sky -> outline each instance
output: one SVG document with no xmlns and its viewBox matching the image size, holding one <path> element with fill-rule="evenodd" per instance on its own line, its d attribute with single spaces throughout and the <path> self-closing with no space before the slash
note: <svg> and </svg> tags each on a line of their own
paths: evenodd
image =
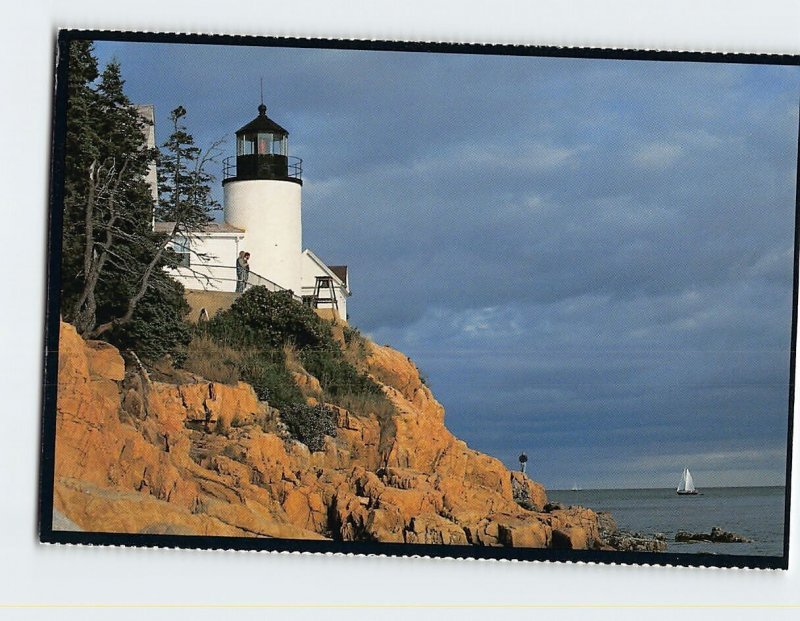
<svg viewBox="0 0 800 621">
<path fill-rule="evenodd" d="M 446 412 L 447 427 L 473 448 L 494 455 L 513 468 L 521 451 L 529 455 L 528 473 L 549 488 L 675 487 L 685 466 L 691 468 L 697 485 L 783 485 L 786 463 L 800 68 L 761 65 L 106 42 L 96 43 L 100 61 L 119 60 L 131 100 L 155 105 L 157 141 L 167 139 L 169 110 L 183 104 L 189 129 L 201 147 L 224 136 L 226 156 L 234 153 L 233 132 L 256 116 L 261 77 L 269 116 L 288 130 L 290 154 L 303 158 L 303 243 L 329 264 L 349 264 L 352 296 L 348 302 L 351 323 L 376 341 L 403 351 L 417 363 Z"/>
</svg>

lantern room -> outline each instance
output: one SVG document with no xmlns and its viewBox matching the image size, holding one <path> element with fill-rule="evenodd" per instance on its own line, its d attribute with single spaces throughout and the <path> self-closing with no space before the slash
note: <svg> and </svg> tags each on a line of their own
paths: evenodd
<svg viewBox="0 0 800 621">
<path fill-rule="evenodd" d="M 288 157 L 288 132 L 282 127 L 267 116 L 267 107 L 262 103 L 258 108 L 258 116 L 236 132 L 236 149 L 235 164 L 232 158 L 226 158 L 224 165 L 223 183 L 239 180 L 284 180 L 301 183 L 301 159 Z"/>
</svg>

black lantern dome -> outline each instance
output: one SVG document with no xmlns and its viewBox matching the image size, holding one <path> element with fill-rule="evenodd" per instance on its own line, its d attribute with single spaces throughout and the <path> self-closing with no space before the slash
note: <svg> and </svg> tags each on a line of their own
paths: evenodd
<svg viewBox="0 0 800 621">
<path fill-rule="evenodd" d="M 301 159 L 288 157 L 288 131 L 267 116 L 267 107 L 262 103 L 258 108 L 258 117 L 236 131 L 236 157 L 234 166 L 231 158 L 226 158 L 225 163 L 223 184 L 229 181 L 244 180 L 285 180 L 301 183 Z"/>
</svg>

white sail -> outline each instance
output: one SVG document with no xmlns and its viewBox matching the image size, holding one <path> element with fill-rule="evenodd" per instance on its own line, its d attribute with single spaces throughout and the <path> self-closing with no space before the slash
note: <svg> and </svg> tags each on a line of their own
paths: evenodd
<svg viewBox="0 0 800 621">
<path fill-rule="evenodd" d="M 677 490 L 678 493 L 691 493 L 695 492 L 695 488 L 692 476 L 687 467 L 683 472 L 682 478 Z"/>
<path fill-rule="evenodd" d="M 695 491 L 695 487 L 692 476 L 687 467 L 685 471 L 685 490 L 691 492 Z"/>
</svg>

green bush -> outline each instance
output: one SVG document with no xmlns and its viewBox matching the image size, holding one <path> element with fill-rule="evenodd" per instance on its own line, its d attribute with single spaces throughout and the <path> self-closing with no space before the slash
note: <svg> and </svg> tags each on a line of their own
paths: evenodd
<svg viewBox="0 0 800 621">
<path fill-rule="evenodd" d="M 241 295 L 230 308 L 217 314 L 205 327 L 206 333 L 220 345 L 250 352 L 245 360 L 239 363 L 240 378 L 253 386 L 259 398 L 282 410 L 288 407 L 303 404 L 304 400 L 287 368 L 286 346 L 297 353 L 297 357 L 305 369 L 319 380 L 324 398 L 340 406 L 352 400 L 348 396 L 368 395 L 378 401 L 387 401 L 379 386 L 355 367 L 366 355 L 366 343 L 358 331 L 348 328 L 343 331 L 347 355 L 333 338 L 330 324 L 317 316 L 313 310 L 294 299 L 290 291 L 270 292 L 263 287 L 253 287 Z"/>
<path fill-rule="evenodd" d="M 299 349 L 310 347 L 331 346 L 332 340 L 329 325 L 317 316 L 312 309 L 295 300 L 290 291 L 270 292 L 266 288 L 258 286 L 249 289 L 238 298 L 229 309 L 219 313 L 208 324 L 208 332 L 218 340 L 230 345 L 280 350 L 286 342 L 292 342 Z"/>
<path fill-rule="evenodd" d="M 242 380 L 252 385 L 259 399 L 268 402 L 271 406 L 282 410 L 288 406 L 304 403 L 303 396 L 282 361 L 274 362 L 267 356 L 257 353 L 250 356 L 243 361 L 240 368 Z"/>
<path fill-rule="evenodd" d="M 341 351 L 337 348 L 329 349 L 308 349 L 300 351 L 300 359 L 306 370 L 317 378 L 325 394 L 335 399 L 351 393 L 364 394 L 382 394 L 380 388 L 365 374 L 360 372 L 351 364 L 347 361 Z"/>
<path fill-rule="evenodd" d="M 335 413 L 327 407 L 320 405 L 295 404 L 281 410 L 281 418 L 288 429 L 292 437 L 306 445 L 311 452 L 321 451 L 324 447 L 324 439 L 326 435 L 336 437 Z"/>
<path fill-rule="evenodd" d="M 110 332 L 109 341 L 120 349 L 132 349 L 144 360 L 150 362 L 157 361 L 167 355 L 171 356 L 174 362 L 180 364 L 185 357 L 186 348 L 191 339 L 191 328 L 183 319 L 189 308 L 184 298 L 184 291 L 182 285 L 158 273 L 153 279 L 161 281 L 160 290 L 149 289 L 137 307 L 132 320 Z"/>
</svg>

